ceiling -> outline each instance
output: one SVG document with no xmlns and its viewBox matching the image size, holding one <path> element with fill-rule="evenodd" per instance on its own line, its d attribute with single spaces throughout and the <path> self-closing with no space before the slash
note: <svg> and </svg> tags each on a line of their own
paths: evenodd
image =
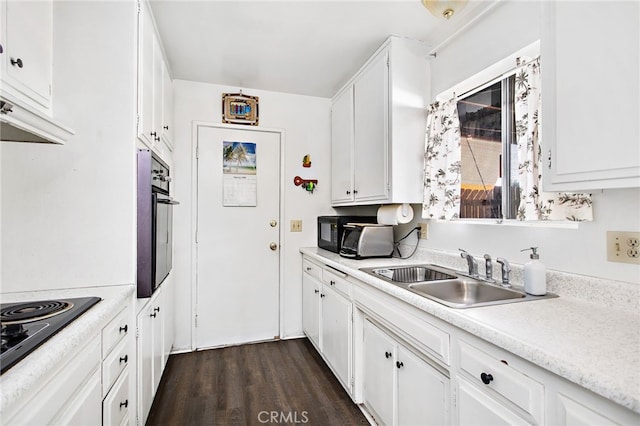
<svg viewBox="0 0 640 426">
<path fill-rule="evenodd" d="M 424 8 L 419 0 L 362 0 L 350 1 L 328 0 L 323 1 L 303 0 L 276 1 L 262 0 L 206 1 L 168 0 L 151 0 L 152 10 L 173 78 L 233 86 L 330 98 L 337 92 L 383 42 L 391 34 L 425 41 L 428 47 L 437 45 L 496 1 L 472 1 L 449 20 L 434 17 Z"/>
</svg>

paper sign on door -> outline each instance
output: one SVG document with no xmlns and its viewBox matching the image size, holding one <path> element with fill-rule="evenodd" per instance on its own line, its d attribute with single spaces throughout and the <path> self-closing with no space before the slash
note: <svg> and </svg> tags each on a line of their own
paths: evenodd
<svg viewBox="0 0 640 426">
<path fill-rule="evenodd" d="M 257 206 L 256 144 L 249 142 L 223 141 L 223 206 Z"/>
</svg>

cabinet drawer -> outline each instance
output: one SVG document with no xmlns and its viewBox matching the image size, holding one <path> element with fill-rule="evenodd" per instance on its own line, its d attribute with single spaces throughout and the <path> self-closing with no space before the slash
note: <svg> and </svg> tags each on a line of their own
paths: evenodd
<svg viewBox="0 0 640 426">
<path fill-rule="evenodd" d="M 127 368 L 119 378 L 103 402 L 103 425 L 119 425 L 128 422 L 128 417 L 130 401 L 129 388 L 129 372 Z"/>
<path fill-rule="evenodd" d="M 351 297 L 351 292 L 352 284 L 346 280 L 347 275 L 337 270 L 332 268 L 326 267 L 323 271 L 322 276 L 322 280 L 324 284 L 336 290 L 349 298 Z"/>
<path fill-rule="evenodd" d="M 133 359 L 127 340 L 123 340 L 109 355 L 103 362 L 102 377 L 103 395 L 106 395 L 111 387 L 115 382 L 120 374 Z"/>
<path fill-rule="evenodd" d="M 308 274 L 313 277 L 319 280 L 322 280 L 322 267 L 319 265 L 307 259 L 303 259 L 303 263 L 302 264 L 303 268 L 303 272 Z"/>
<path fill-rule="evenodd" d="M 103 328 L 102 335 L 102 358 L 104 359 L 118 342 L 126 336 L 132 331 L 132 327 L 131 318 L 129 314 L 129 310 L 126 306 L 108 325 Z"/>
<path fill-rule="evenodd" d="M 543 412 L 544 386 L 538 382 L 509 366 L 507 357 L 495 357 L 463 341 L 459 342 L 460 369 L 469 375 L 482 389 L 486 389 L 490 393 L 495 392 L 526 412 L 538 423 L 543 423 Z"/>
</svg>

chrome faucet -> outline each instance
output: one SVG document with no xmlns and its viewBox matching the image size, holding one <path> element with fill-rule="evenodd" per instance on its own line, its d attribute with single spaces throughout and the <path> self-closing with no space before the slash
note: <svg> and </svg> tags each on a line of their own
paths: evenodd
<svg viewBox="0 0 640 426">
<path fill-rule="evenodd" d="M 502 284 L 501 282 L 502 287 L 507 287 L 505 288 L 511 287 L 511 285 L 509 281 L 510 280 L 509 276 L 511 269 L 509 262 L 505 259 L 500 257 L 495 260 L 501 265 L 502 279 Z"/>
<path fill-rule="evenodd" d="M 469 272 L 468 272 L 470 276 L 474 278 L 478 278 L 479 277 L 478 272 L 478 266 L 477 262 L 473 256 L 464 250 L 463 249 L 459 249 L 461 253 L 461 258 L 466 258 L 468 265 Z"/>
<path fill-rule="evenodd" d="M 485 262 L 485 277 L 487 282 L 496 282 L 493 280 L 492 273 L 493 271 L 492 260 L 491 256 L 489 254 L 485 254 L 484 256 Z"/>
</svg>

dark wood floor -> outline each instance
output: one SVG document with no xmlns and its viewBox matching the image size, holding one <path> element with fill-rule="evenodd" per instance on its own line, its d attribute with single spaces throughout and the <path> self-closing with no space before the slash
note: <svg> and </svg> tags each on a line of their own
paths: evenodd
<svg viewBox="0 0 640 426">
<path fill-rule="evenodd" d="M 307 339 L 297 339 L 238 346 L 174 355 L 170 357 L 147 421 L 147 425 L 260 425 L 264 424 L 353 425 L 368 425 L 367 420 L 350 398 Z"/>
</svg>

